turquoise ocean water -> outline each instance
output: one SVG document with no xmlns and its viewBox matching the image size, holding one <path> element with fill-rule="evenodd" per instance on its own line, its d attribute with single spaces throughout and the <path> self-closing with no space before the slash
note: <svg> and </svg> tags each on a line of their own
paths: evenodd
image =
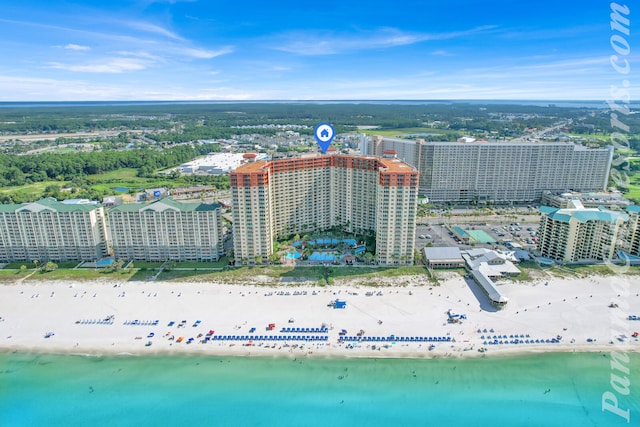
<svg viewBox="0 0 640 427">
<path fill-rule="evenodd" d="M 629 375 L 611 369 L 609 355 L 596 353 L 565 353 L 460 360 L 446 359 L 309 359 L 225 358 L 201 356 L 115 357 L 96 357 L 20 354 L 0 354 L 0 426 L 441 426 L 595 426 L 640 425 L 640 354 L 630 354 Z M 631 396 L 619 396 L 621 407 L 630 408 L 631 422 L 601 410 L 601 393 L 612 390 L 610 380 L 612 372 L 626 377 L 630 383 Z"/>
</svg>

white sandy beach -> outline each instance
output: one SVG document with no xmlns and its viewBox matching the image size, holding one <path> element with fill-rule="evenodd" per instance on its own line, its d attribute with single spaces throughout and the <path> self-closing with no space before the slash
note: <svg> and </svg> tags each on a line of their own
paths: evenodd
<svg viewBox="0 0 640 427">
<path fill-rule="evenodd" d="M 498 287 L 509 299 L 507 306 L 499 311 L 493 309 L 475 284 L 469 284 L 458 275 L 451 275 L 438 286 L 423 284 L 418 276 L 389 279 L 396 286 L 366 287 L 354 280 L 341 282 L 331 287 L 320 287 L 309 284 L 269 286 L 163 282 L 35 282 L 0 286 L 0 351 L 94 354 L 170 354 L 201 353 L 217 355 L 296 357 L 304 356 L 333 357 L 463 357 L 548 351 L 640 351 L 640 341 L 630 335 L 640 329 L 640 321 L 628 321 L 628 315 L 640 315 L 640 282 L 632 276 L 589 277 L 582 279 L 552 278 L 525 283 L 509 283 Z M 394 340 L 383 342 L 339 342 L 339 333 L 344 329 L 350 337 L 364 330 L 364 336 L 387 337 L 450 337 L 452 341 L 431 343 Z M 274 336 L 328 335 L 327 341 L 260 340 L 202 341 L 211 329 L 215 335 Z M 282 327 L 320 328 L 324 323 L 329 329 L 328 334 L 280 333 Z M 521 340 L 546 340 L 561 336 L 560 343 L 527 343 L 505 344 L 516 336 Z M 448 323 L 447 310 L 467 316 L 459 323 Z M 347 309 L 334 309 L 327 305 L 336 298 L 347 301 Z M 158 320 L 157 326 L 124 324 L 136 320 L 140 323 Z M 113 315 L 113 324 L 92 323 Z M 483 344 L 495 335 L 503 344 Z M 266 331 L 269 323 L 275 323 L 275 330 Z M 619 304 L 615 309 L 608 306 L 613 302 Z M 185 327 L 177 327 L 185 319 Z M 49 331 L 55 335 L 44 338 Z"/>
</svg>

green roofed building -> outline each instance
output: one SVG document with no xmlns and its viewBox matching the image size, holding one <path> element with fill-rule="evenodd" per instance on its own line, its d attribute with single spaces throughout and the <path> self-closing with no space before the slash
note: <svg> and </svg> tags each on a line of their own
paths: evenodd
<svg viewBox="0 0 640 427">
<path fill-rule="evenodd" d="M 214 204 L 180 202 L 166 198 L 146 204 L 125 204 L 114 207 L 108 211 L 110 232 L 113 252 L 116 259 L 156 261 L 185 261 L 189 260 L 204 261 L 218 260 L 223 254 L 223 236 L 220 205 Z"/>
<path fill-rule="evenodd" d="M 612 211 L 601 208 L 584 208 L 581 202 L 575 200 L 570 203 L 569 208 L 554 208 L 546 206 L 540 206 L 541 218 L 538 247 L 542 256 L 563 262 L 584 262 L 609 260 L 614 257 L 617 242 L 622 226 L 629 220 L 629 216 L 622 212 Z"/>
<path fill-rule="evenodd" d="M 51 197 L 36 202 L 17 204 L 0 204 L 0 262 L 23 261 L 94 261 L 108 256 L 107 234 L 104 209 L 102 205 L 84 200 L 75 200 L 59 202 Z"/>
</svg>

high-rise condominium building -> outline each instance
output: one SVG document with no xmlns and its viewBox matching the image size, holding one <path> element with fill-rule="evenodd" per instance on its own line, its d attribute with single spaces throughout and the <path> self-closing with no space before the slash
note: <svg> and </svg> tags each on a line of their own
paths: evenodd
<svg viewBox="0 0 640 427">
<path fill-rule="evenodd" d="M 223 254 L 223 236 L 220 205 L 199 203 L 185 203 L 166 198 L 147 204 L 126 204 L 113 207 L 108 211 L 110 231 L 114 255 L 117 259 L 157 261 L 181 261 L 192 260 L 203 261 L 218 260 Z"/>
<path fill-rule="evenodd" d="M 544 191 L 560 192 L 569 191 L 601 191 L 606 188 L 612 160 L 613 147 L 591 149 L 571 143 L 554 142 L 431 142 L 385 138 L 377 136 L 364 141 L 361 147 L 362 154 L 381 155 L 386 150 L 396 150 L 400 159 L 417 167 L 420 173 L 420 193 L 435 202 L 527 202 L 540 200 Z"/>
<path fill-rule="evenodd" d="M 8 204 L 0 205 L 0 262 L 21 261 L 94 261 L 108 256 L 107 236 L 104 209 L 101 205 L 77 200 L 63 203 L 51 198 L 47 198 L 36 202 L 19 204 Z"/>
<path fill-rule="evenodd" d="M 628 216 L 621 212 L 595 208 L 584 208 L 579 201 L 574 201 L 569 208 L 553 208 L 545 206 L 540 207 L 541 216 L 539 234 L 538 249 L 542 256 L 563 262 L 583 262 L 609 260 L 614 258 L 618 238 L 624 223 L 628 220 Z"/>
<path fill-rule="evenodd" d="M 274 239 L 291 235 L 326 230 L 337 226 L 347 232 L 363 235 L 375 235 L 377 261 L 382 264 L 409 264 L 413 262 L 413 251 L 418 188 L 418 173 L 415 168 L 394 158 L 366 157 L 339 155 L 313 155 L 304 157 L 270 161 L 255 161 L 244 164 L 230 174 L 230 180 L 233 214 L 234 251 L 236 261 L 244 264 L 266 262 L 272 254 Z"/>
<path fill-rule="evenodd" d="M 640 256 L 640 206 L 632 205 L 625 208 L 629 216 L 628 232 L 629 254 L 636 256 Z"/>
</svg>

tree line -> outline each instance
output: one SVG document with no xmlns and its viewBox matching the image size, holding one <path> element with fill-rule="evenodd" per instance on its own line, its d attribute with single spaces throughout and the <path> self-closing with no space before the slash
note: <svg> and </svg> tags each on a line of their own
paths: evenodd
<svg viewBox="0 0 640 427">
<path fill-rule="evenodd" d="M 161 150 L 153 149 L 67 153 L 63 154 L 51 153 L 46 153 L 31 155 L 22 155 L 0 154 L 0 187 L 13 186 L 20 186 L 25 184 L 52 180 L 65 181 L 70 181 L 82 176 L 89 176 L 125 168 L 135 168 L 139 177 L 147 177 L 154 176 L 157 170 L 178 165 L 215 150 L 214 146 L 183 144 Z"/>
</svg>

